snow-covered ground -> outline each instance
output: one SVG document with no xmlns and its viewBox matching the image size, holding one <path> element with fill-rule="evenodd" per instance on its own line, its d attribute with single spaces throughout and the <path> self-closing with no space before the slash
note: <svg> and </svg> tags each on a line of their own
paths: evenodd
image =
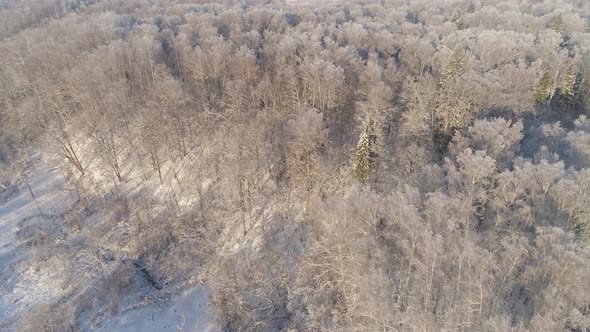
<svg viewBox="0 0 590 332">
<path fill-rule="evenodd" d="M 29 187 L 25 181 L 20 181 L 18 187 L 9 188 L 0 193 L 0 331 L 11 331 L 15 329 L 15 318 L 37 304 L 53 302 L 63 297 L 71 291 L 66 285 L 60 283 L 58 278 L 53 278 L 51 271 L 38 271 L 18 262 L 25 262 L 27 251 L 20 247 L 16 235 L 21 221 L 34 218 L 48 222 L 62 213 L 74 198 L 70 197 L 63 174 L 58 168 L 45 166 L 34 169 L 30 166 Z M 207 296 L 205 291 L 198 287 L 186 291 L 166 303 L 155 303 L 140 308 L 127 311 L 116 317 L 105 318 L 101 331 L 215 331 L 207 316 Z M 91 330 L 84 322 L 80 322 L 83 330 Z M 35 163 L 45 165 L 44 161 Z"/>
<path fill-rule="evenodd" d="M 6 192 L 0 197 L 0 330 L 11 328 L 15 316 L 35 304 L 50 301 L 61 293 L 62 289 L 53 283 L 50 275 L 39 275 L 26 270 L 19 274 L 18 263 L 25 258 L 26 253 L 17 246 L 16 234 L 20 221 L 29 218 L 50 218 L 60 212 L 67 201 L 68 194 L 63 190 L 65 181 L 60 171 L 56 168 L 46 167 L 33 171 L 29 181 L 31 190 L 30 191 L 25 181 L 21 181 L 18 187 L 11 195 Z M 35 196 L 35 200 L 31 194 L 31 191 Z"/>
<path fill-rule="evenodd" d="M 195 288 L 186 291 L 174 299 L 172 303 L 162 308 L 156 304 L 146 306 L 142 308 L 127 312 L 107 322 L 100 330 L 104 331 L 138 332 L 161 331 L 209 332 L 216 331 L 208 319 L 206 312 L 207 304 L 207 294 L 200 288 Z"/>
</svg>

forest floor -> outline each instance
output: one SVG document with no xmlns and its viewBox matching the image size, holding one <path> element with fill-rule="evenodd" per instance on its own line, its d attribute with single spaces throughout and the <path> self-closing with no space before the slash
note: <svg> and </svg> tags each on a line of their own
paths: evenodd
<svg viewBox="0 0 590 332">
<path fill-rule="evenodd" d="M 19 245 L 16 234 L 22 221 L 36 218 L 49 219 L 59 211 L 65 192 L 63 191 L 65 180 L 57 168 L 47 167 L 35 170 L 30 178 L 30 191 L 25 181 L 7 186 L 0 197 L 0 329 L 11 328 L 15 317 L 25 310 L 38 303 L 48 302 L 60 295 L 61 291 L 52 282 L 51 275 L 43 275 L 27 269 L 23 270 L 19 264 L 27 258 L 27 252 Z M 35 200 L 31 194 L 31 190 L 35 196 Z"/>
<path fill-rule="evenodd" d="M 135 310 L 129 311 L 105 323 L 101 330 L 106 331 L 134 332 L 159 331 L 211 332 L 216 330 L 207 317 L 207 298 L 206 293 L 199 287 L 190 289 L 181 294 L 176 296 L 171 302 L 164 305 L 152 304 Z"/>
<path fill-rule="evenodd" d="M 41 223 L 52 224 L 73 199 L 67 189 L 66 181 L 60 169 L 41 162 L 35 162 L 44 166 L 34 169 L 29 165 L 29 185 L 24 181 L 20 181 L 15 184 L 7 185 L 0 188 L 0 331 L 14 331 L 17 317 L 39 304 L 55 302 L 71 293 L 72 289 L 59 283 L 52 275 L 60 272 L 57 266 L 54 271 L 36 270 L 25 263 L 31 253 L 18 239 L 18 232 L 23 221 L 35 219 Z M 136 309 L 123 312 L 116 317 L 106 319 L 102 330 L 119 331 L 214 331 L 207 317 L 207 294 L 199 287 L 183 291 L 165 303 L 153 303 Z M 82 322 L 82 330 L 91 329 Z M 59 241 L 58 237 L 48 240 Z"/>
</svg>

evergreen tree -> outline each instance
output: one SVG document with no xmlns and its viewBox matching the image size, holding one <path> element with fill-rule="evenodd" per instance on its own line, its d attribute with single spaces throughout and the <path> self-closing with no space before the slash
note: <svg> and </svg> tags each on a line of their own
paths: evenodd
<svg viewBox="0 0 590 332">
<path fill-rule="evenodd" d="M 555 80 L 549 70 L 544 70 L 535 87 L 534 92 L 534 98 L 537 103 L 544 104 L 551 103 L 555 96 L 557 96 L 560 103 L 571 105 L 575 104 L 577 95 L 581 85 L 583 77 L 580 71 L 580 66 L 572 63 L 561 76 L 559 79 Z"/>
<path fill-rule="evenodd" d="M 581 102 L 580 97 L 580 93 L 583 88 L 585 78 L 583 72 L 583 68 L 578 64 L 572 64 L 564 74 L 558 86 L 560 99 L 565 105 L 568 109 L 572 110 Z"/>
<path fill-rule="evenodd" d="M 564 74 L 560 82 L 559 87 L 560 93 L 561 95 L 569 98 L 573 97 L 576 93 L 577 87 L 579 85 L 578 74 L 579 73 L 578 69 L 579 67 L 575 65 L 571 65 L 568 69 Z"/>
<path fill-rule="evenodd" d="M 475 5 L 473 1 L 469 1 L 467 5 L 466 12 L 471 14 L 475 12 Z"/>
<path fill-rule="evenodd" d="M 586 239 L 590 234 L 589 230 L 588 223 L 580 221 L 575 221 L 573 225 L 573 229 L 576 239 Z"/>
<path fill-rule="evenodd" d="M 464 21 L 464 15 L 458 12 L 456 13 L 455 13 L 452 19 L 452 22 L 455 23 L 456 26 L 458 30 L 464 30 L 466 27 L 466 25 Z"/>
<path fill-rule="evenodd" d="M 548 24 L 547 27 L 559 33 L 562 33 L 564 29 L 564 24 L 563 19 L 561 14 L 559 14 L 551 19 Z"/>
<path fill-rule="evenodd" d="M 439 84 L 442 87 L 450 78 L 459 76 L 464 73 L 464 57 L 461 51 L 457 49 L 453 54 L 447 63 L 443 67 Z"/>
<path fill-rule="evenodd" d="M 535 87 L 534 92 L 534 98 L 536 102 L 541 104 L 549 102 L 553 95 L 552 80 L 551 76 L 548 70 L 545 70 L 538 81 Z"/>
<path fill-rule="evenodd" d="M 460 98 L 453 98 L 451 95 L 445 98 L 441 98 L 439 105 L 437 109 L 437 113 L 439 120 L 439 124 L 442 131 L 447 132 L 457 129 L 464 128 L 467 124 L 468 116 L 472 107 L 471 103 L 468 99 Z"/>
<path fill-rule="evenodd" d="M 357 145 L 354 166 L 354 176 L 358 181 L 362 182 L 366 182 L 369 176 L 370 172 L 370 145 L 368 132 L 366 126 L 360 136 L 359 141 Z"/>
</svg>

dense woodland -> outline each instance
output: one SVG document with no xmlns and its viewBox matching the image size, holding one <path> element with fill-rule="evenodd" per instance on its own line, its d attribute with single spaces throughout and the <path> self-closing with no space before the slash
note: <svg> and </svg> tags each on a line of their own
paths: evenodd
<svg viewBox="0 0 590 332">
<path fill-rule="evenodd" d="M 38 273 L 59 269 L 55 282 L 63 286 L 63 298 L 23 312 L 14 320 L 18 331 L 77 331 L 85 320 L 97 326 L 122 310 L 121 302 L 142 304 L 139 296 L 163 300 L 172 290 L 199 284 L 209 290 L 209 312 L 221 331 L 583 331 L 590 329 L 590 93 L 590 2 L 583 0 L 359 0 L 355 1 L 153 0 L 0 0 L 0 155 L 3 184 L 25 183 L 39 162 L 62 168 L 73 198 L 62 213 L 45 222 L 23 221 L 18 234 L 21 248 L 31 254 L 18 266 L 19 272 L 32 268 Z"/>
</svg>

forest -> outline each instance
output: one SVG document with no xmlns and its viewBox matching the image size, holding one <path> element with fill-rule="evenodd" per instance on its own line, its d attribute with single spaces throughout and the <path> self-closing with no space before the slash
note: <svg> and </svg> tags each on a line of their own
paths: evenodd
<svg viewBox="0 0 590 332">
<path fill-rule="evenodd" d="M 14 257 L 0 253 L 0 331 L 104 331 L 125 312 L 147 305 L 168 303 L 182 290 L 199 287 L 207 292 L 207 315 L 215 331 L 590 331 L 590 0 L 0 0 L 0 231 L 7 234 L 10 223 Z M 37 188 L 45 168 L 60 175 L 60 182 L 44 197 Z M 17 217 L 1 204 L 17 204 L 16 196 L 33 201 L 26 217 Z M 166 330 L 190 331 L 181 323 Z M 20 298 L 23 283 L 32 288 Z"/>
</svg>

